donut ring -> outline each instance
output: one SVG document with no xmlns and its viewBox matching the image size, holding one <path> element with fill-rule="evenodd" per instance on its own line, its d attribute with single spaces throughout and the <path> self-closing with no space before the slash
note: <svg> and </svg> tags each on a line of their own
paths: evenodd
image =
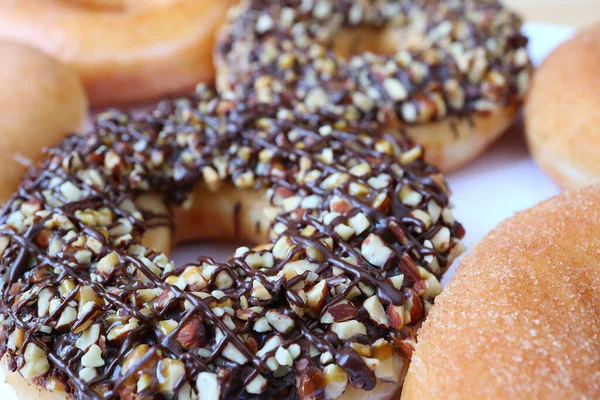
<svg viewBox="0 0 600 400">
<path fill-rule="evenodd" d="M 600 78 L 594 73 L 600 66 L 600 24 L 581 32 L 554 50 L 540 67 L 535 77 L 525 108 L 525 126 L 529 147 L 538 165 L 562 188 L 581 187 L 600 181 L 600 164 L 597 159 L 600 146 L 600 117 L 598 113 L 600 106 L 600 98 L 597 92 L 600 85 Z"/>
<path fill-rule="evenodd" d="M 435 304 L 419 333 L 419 339 L 404 386 L 402 399 L 442 398 L 447 399 L 499 399 L 518 398 L 529 399 L 600 398 L 600 349 L 598 345 L 600 334 L 600 275 L 598 271 L 598 250 L 600 246 L 600 186 L 595 186 L 563 193 L 505 221 L 470 251 Z"/>
<path fill-rule="evenodd" d="M 115 110 L 100 116 L 93 133 L 86 137 L 71 137 L 49 152 L 42 165 L 28 174 L 0 217 L 2 291 L 2 325 L 0 347 L 10 378 L 19 388 L 29 382 L 79 398 L 169 397 L 206 399 L 247 397 L 387 399 L 399 391 L 415 339 L 414 333 L 441 288 L 438 278 L 461 248 L 462 229 L 448 209 L 448 190 L 439 171 L 422 160 L 422 148 L 370 129 L 368 125 L 315 114 L 301 115 L 278 107 L 237 105 L 201 89 L 196 98 L 163 103 L 150 115 L 135 120 Z M 169 206 L 183 201 L 174 218 L 190 233 L 190 225 L 210 236 L 195 211 L 206 204 L 229 208 L 227 215 L 235 233 L 255 241 L 272 241 L 253 250 L 240 247 L 227 264 L 200 257 L 197 262 L 176 269 L 164 253 L 152 249 L 169 248 L 172 217 Z M 239 193 L 235 201 L 225 199 L 227 190 Z"/>
<path fill-rule="evenodd" d="M 91 105 L 95 107 L 127 103 L 138 103 L 192 90 L 198 82 L 207 82 L 215 79 L 211 55 L 216 30 L 225 18 L 227 10 L 236 0 L 52 0 L 44 2 L 43 7 L 38 0 L 26 0 L 20 1 L 0 0 L 0 36 L 37 47 L 61 60 L 78 73 L 86 88 Z"/>
<path fill-rule="evenodd" d="M 513 120 L 527 88 L 532 69 L 526 49 L 527 39 L 520 33 L 521 19 L 494 1 L 478 1 L 444 2 L 387 0 L 375 2 L 360 1 L 290 0 L 283 2 L 267 0 L 245 0 L 232 11 L 229 23 L 220 32 L 216 52 L 217 80 L 220 91 L 233 90 L 247 102 L 293 104 L 298 110 L 312 112 L 319 110 L 352 119 L 365 119 L 381 123 L 390 131 L 405 131 L 411 138 L 425 147 L 427 160 L 446 171 L 458 168 L 479 154 L 500 135 Z"/>
</svg>

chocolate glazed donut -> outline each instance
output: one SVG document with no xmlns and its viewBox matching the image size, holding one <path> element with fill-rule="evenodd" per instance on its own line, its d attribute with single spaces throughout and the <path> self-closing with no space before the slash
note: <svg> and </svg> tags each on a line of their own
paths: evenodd
<svg viewBox="0 0 600 400">
<path fill-rule="evenodd" d="M 527 89 L 532 70 L 526 49 L 527 39 L 520 33 L 521 19 L 496 1 L 474 0 L 446 2 L 426 0 L 397 1 L 309 0 L 245 0 L 230 14 L 230 22 L 220 32 L 215 56 L 218 86 L 222 90 L 234 90 L 241 99 L 262 103 L 292 103 L 297 110 L 320 111 L 355 120 L 366 119 L 383 124 L 391 131 L 403 131 L 426 148 L 426 159 L 446 171 L 460 167 L 482 152 L 512 121 Z"/>
<path fill-rule="evenodd" d="M 237 105 L 200 88 L 196 97 L 162 103 L 153 113 L 135 119 L 118 111 L 109 111 L 98 117 L 93 132 L 84 137 L 70 137 L 48 152 L 42 164 L 30 171 L 0 215 L 2 314 L 0 347 L 9 381 L 23 395 L 39 388 L 45 398 L 207 399 L 254 398 L 389 398 L 399 391 L 412 352 L 416 330 L 440 290 L 439 277 L 460 250 L 463 227 L 453 219 L 448 202 L 449 191 L 440 172 L 423 161 L 421 147 L 380 132 L 368 124 L 344 120 L 330 115 L 304 114 L 276 107 Z M 227 200 L 229 223 L 240 237 L 264 244 L 251 250 L 243 246 L 224 264 L 201 256 L 196 263 L 176 267 L 166 256 L 171 239 L 185 236 L 212 237 L 197 209 Z"/>
</svg>

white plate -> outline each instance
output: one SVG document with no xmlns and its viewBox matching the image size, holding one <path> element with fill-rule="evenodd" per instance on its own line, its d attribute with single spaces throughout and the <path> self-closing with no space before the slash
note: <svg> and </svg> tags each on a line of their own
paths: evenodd
<svg viewBox="0 0 600 400">
<path fill-rule="evenodd" d="M 529 207 L 558 193 L 558 188 L 535 166 L 528 153 L 518 124 L 484 155 L 474 163 L 447 177 L 453 193 L 452 199 L 456 219 L 465 226 L 467 234 L 463 242 L 469 247 L 473 245 L 501 221 L 518 211 Z M 569 27 L 538 23 L 527 23 L 524 30 L 530 38 L 529 49 L 533 60 L 536 65 L 558 44 L 572 35 L 573 29 Z M 225 261 L 233 252 L 236 247 L 233 243 L 202 243 L 181 245 L 176 248 L 173 257 L 177 265 L 194 261 L 198 255 L 210 256 L 219 261 Z M 18 400 L 14 391 L 4 383 L 0 383 L 0 392 L 6 400 Z M 453 268 L 446 275 L 444 282 L 451 276 Z"/>
</svg>

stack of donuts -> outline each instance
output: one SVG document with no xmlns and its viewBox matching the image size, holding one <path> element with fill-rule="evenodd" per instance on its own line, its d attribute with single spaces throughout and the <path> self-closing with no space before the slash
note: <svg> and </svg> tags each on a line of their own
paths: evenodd
<svg viewBox="0 0 600 400">
<path fill-rule="evenodd" d="M 595 396 L 600 379 L 585 380 L 582 364 L 569 364 L 575 353 L 589 366 L 600 366 L 600 357 L 589 343 L 600 337 L 599 328 L 586 318 L 599 311 L 597 295 L 579 289 L 599 284 L 596 271 L 573 270 L 577 283 L 558 279 L 573 265 L 587 264 L 597 252 L 599 221 L 580 212 L 600 205 L 599 187 L 562 196 L 503 225 L 473 251 L 440 299 L 442 276 L 463 249 L 464 228 L 451 214 L 450 190 L 441 171 L 456 169 L 476 157 L 511 124 L 527 91 L 532 72 L 519 17 L 494 0 L 435 1 L 299 0 L 192 1 L 56 0 L 42 7 L 33 1 L 8 2 L 0 20 L 0 36 L 40 48 L 71 68 L 30 47 L 9 42 L 0 47 L 12 62 L 0 68 L 0 78 L 19 90 L 14 125 L 7 125 L 6 156 L 28 165 L 6 172 L 0 223 L 0 353 L 6 380 L 21 398 L 65 399 L 322 399 L 475 398 Z M 245 241 L 225 263 L 201 256 L 193 263 L 177 266 L 168 257 L 176 242 L 193 238 Z M 65 132 L 81 130 L 88 95 L 92 106 L 149 101 L 187 91 L 200 81 L 193 94 L 167 99 L 135 114 L 115 109 L 97 112 L 86 134 L 65 136 Z M 575 324 L 543 326 L 554 319 L 552 300 L 563 310 L 568 309 Z M 563 224 L 565 217 L 577 222 L 571 233 L 586 240 L 570 249 Z M 521 234 L 539 220 L 544 221 L 539 238 Z M 526 374 L 514 368 L 510 357 L 525 359 Z M 15 73 L 32 64 L 32 75 Z M 30 88 L 48 87 L 43 97 Z M 528 249 L 537 256 L 535 264 L 526 257 Z M 50 146 L 41 155 L 34 143 Z M 503 296 L 523 300 L 516 307 Z M 548 261 L 567 267 L 546 269 Z"/>
</svg>

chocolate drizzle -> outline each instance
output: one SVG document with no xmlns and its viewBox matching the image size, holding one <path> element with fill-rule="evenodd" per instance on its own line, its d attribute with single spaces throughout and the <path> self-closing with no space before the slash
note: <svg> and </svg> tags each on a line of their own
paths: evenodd
<svg viewBox="0 0 600 400">
<path fill-rule="evenodd" d="M 114 109 L 100 116 L 88 137 L 68 137 L 57 147 L 49 150 L 42 164 L 30 171 L 0 216 L 0 234 L 2 286 L 2 331 L 0 349 L 25 376 L 43 376 L 46 382 L 61 383 L 73 398 L 205 398 L 214 381 L 221 398 L 294 398 L 323 397 L 333 372 L 344 375 L 359 390 L 372 390 L 378 382 L 373 367 L 367 365 L 382 345 L 394 349 L 387 353 L 409 358 L 414 338 L 413 326 L 419 324 L 437 291 L 438 279 L 459 249 L 464 230 L 451 216 L 445 182 L 437 170 L 423 161 L 420 147 L 382 133 L 370 123 L 347 121 L 332 115 L 298 113 L 281 107 L 237 105 L 200 88 L 196 97 L 161 103 L 154 112 L 135 119 Z M 154 195 L 154 201 L 171 207 L 182 203 L 196 184 L 216 181 L 245 190 L 261 190 L 278 212 L 270 230 L 273 244 L 258 252 L 243 248 L 226 264 L 201 257 L 197 263 L 176 267 L 162 254 L 141 245 L 145 232 L 172 222 L 169 213 L 149 212 L 142 200 Z M 375 297 L 389 323 L 374 323 L 364 302 Z M 311 290 L 324 287 L 321 303 L 314 305 Z M 357 330 L 347 337 L 341 327 L 349 320 Z M 45 357 L 31 358 L 31 345 L 42 350 Z M 100 352 L 101 362 L 87 360 L 94 351 Z M 237 207 L 234 217 L 245 211 Z"/>
</svg>

